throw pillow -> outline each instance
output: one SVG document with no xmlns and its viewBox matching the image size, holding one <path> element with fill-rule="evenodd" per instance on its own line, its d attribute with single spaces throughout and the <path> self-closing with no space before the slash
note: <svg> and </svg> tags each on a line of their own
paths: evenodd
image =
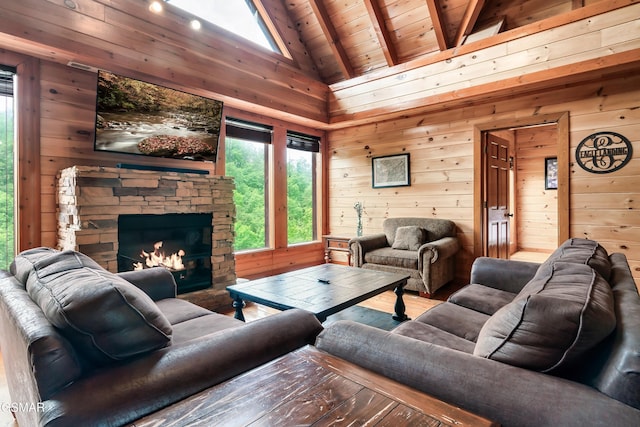
<svg viewBox="0 0 640 427">
<path fill-rule="evenodd" d="M 559 262 L 541 266 L 541 272 L 527 285 L 528 293 L 522 292 L 510 303 L 503 307 L 487 320 L 479 334 L 474 351 L 474 355 L 529 369 L 547 372 L 571 363 L 610 334 L 616 326 L 616 321 L 613 304 L 613 294 L 609 285 L 598 273 L 587 265 Z"/>
<path fill-rule="evenodd" d="M 397 228 L 392 248 L 395 249 L 417 251 L 424 242 L 425 240 L 425 231 L 423 228 L 416 226 L 402 226 Z"/>
<path fill-rule="evenodd" d="M 77 352 L 95 365 L 99 366 L 142 354 L 169 344 L 172 332 L 170 324 L 147 294 L 122 278 L 105 270 L 87 256 L 73 251 L 36 251 L 20 255 L 20 264 L 30 263 L 32 267 L 26 282 L 26 289 L 30 296 L 40 307 L 49 321 L 72 343 Z"/>
</svg>

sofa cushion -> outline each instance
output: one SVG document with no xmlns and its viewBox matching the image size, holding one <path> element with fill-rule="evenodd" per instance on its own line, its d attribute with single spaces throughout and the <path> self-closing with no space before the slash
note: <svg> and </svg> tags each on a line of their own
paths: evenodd
<svg viewBox="0 0 640 427">
<path fill-rule="evenodd" d="M 609 281 L 611 273 L 611 263 L 607 251 L 597 242 L 592 240 L 580 238 L 572 238 L 567 240 L 554 251 L 544 263 L 552 263 L 556 261 L 569 262 L 583 264 L 587 265 L 596 270 L 605 280 Z"/>
<path fill-rule="evenodd" d="M 475 355 L 530 369 L 546 372 L 568 365 L 589 349 L 607 337 L 615 327 L 616 321 L 613 306 L 613 296 L 610 286 L 598 273 L 587 265 L 558 262 L 543 264 L 534 278 L 513 301 L 500 309 L 487 321 L 480 332 L 474 351 Z"/>
<path fill-rule="evenodd" d="M 171 326 L 147 294 L 125 280 L 105 270 L 87 256 L 73 251 L 55 252 L 27 251 L 18 256 L 19 264 L 32 263 L 32 270 L 27 279 L 26 288 L 30 296 L 40 307 L 49 321 L 68 339 L 72 342 L 77 352 L 96 365 L 101 365 L 135 356 L 167 345 L 171 339 Z"/>
<path fill-rule="evenodd" d="M 370 263 L 417 270 L 418 266 L 418 251 L 411 251 L 394 249 L 390 247 L 385 247 L 366 252 L 364 257 L 365 263 Z"/>
<path fill-rule="evenodd" d="M 474 342 L 450 333 L 432 325 L 415 321 L 410 321 L 402 323 L 392 330 L 392 333 L 402 335 L 422 341 L 471 354 L 474 349 Z"/>
<path fill-rule="evenodd" d="M 426 233 L 423 228 L 416 226 L 403 226 L 397 228 L 392 248 L 395 249 L 404 250 L 417 251 L 425 241 Z"/>
<path fill-rule="evenodd" d="M 452 334 L 471 342 L 475 342 L 485 322 L 489 319 L 488 315 L 454 304 L 446 302 L 434 307 L 417 317 L 414 321 L 431 325 Z"/>
<path fill-rule="evenodd" d="M 450 296 L 447 301 L 454 304 L 483 313 L 488 315 L 492 315 L 502 307 L 511 302 L 518 294 L 479 284 L 471 284 L 462 288 Z"/>
</svg>

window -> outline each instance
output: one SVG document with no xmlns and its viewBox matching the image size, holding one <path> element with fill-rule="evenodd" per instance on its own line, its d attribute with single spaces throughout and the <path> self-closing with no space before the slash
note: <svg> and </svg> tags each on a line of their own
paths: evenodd
<svg viewBox="0 0 640 427">
<path fill-rule="evenodd" d="M 317 239 L 316 188 L 316 157 L 319 150 L 319 138 L 288 131 L 287 136 L 287 174 L 288 240 L 289 245 L 313 241 Z"/>
<path fill-rule="evenodd" d="M 15 75 L 15 69 L 0 65 L 0 225 L 0 268 L 7 269 L 15 254 L 15 231 L 14 182 L 14 100 L 13 91 Z"/>
<path fill-rule="evenodd" d="M 235 182 L 234 201 L 236 208 L 235 239 L 235 251 L 239 251 L 264 248 L 269 246 L 269 229 L 268 225 L 269 211 L 268 177 L 269 173 L 269 153 L 272 131 L 271 127 L 239 120 L 227 118 L 226 124 L 225 157 L 226 176 L 234 177 Z"/>
<path fill-rule="evenodd" d="M 255 6 L 252 0 L 227 0 L 223 1 L 187 0 L 165 0 L 165 1 L 204 20 L 212 23 L 276 53 L 282 53 Z"/>
</svg>

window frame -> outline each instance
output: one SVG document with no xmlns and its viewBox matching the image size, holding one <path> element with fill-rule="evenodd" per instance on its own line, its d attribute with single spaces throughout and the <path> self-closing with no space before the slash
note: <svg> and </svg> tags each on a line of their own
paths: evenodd
<svg viewBox="0 0 640 427">
<path fill-rule="evenodd" d="M 288 259 L 287 264 L 291 266 L 299 264 L 299 262 L 290 260 L 291 255 L 300 251 L 307 251 L 309 247 L 317 247 L 319 260 L 324 260 L 322 238 L 326 229 L 327 208 L 325 195 L 327 190 L 326 175 L 326 147 L 323 143 L 325 136 L 324 131 L 310 128 L 290 122 L 250 113 L 225 105 L 225 116 L 273 126 L 273 136 L 270 157 L 270 176 L 268 177 L 270 198 L 269 205 L 269 227 L 270 243 L 268 248 L 236 252 L 236 259 L 240 275 L 252 276 L 244 272 L 244 262 L 253 264 L 245 268 L 268 270 L 267 263 L 281 263 L 277 254 L 281 253 Z M 310 135 L 319 138 L 321 142 L 320 150 L 314 158 L 314 195 L 315 201 L 314 210 L 314 241 L 299 243 L 288 245 L 287 181 L 287 130 Z M 216 168 L 216 174 L 225 175 L 226 149 L 224 142 L 227 136 L 221 134 L 221 141 Z M 256 266 L 255 262 L 264 258 L 264 265 Z"/>
<path fill-rule="evenodd" d="M 273 134 L 273 126 L 268 125 L 227 116 L 224 121 L 225 125 L 224 139 L 219 143 L 224 146 L 224 158 L 218 160 L 222 160 L 226 168 L 226 147 L 228 137 L 241 141 L 258 144 L 263 144 L 264 178 L 264 246 L 260 247 L 236 250 L 234 249 L 234 253 L 241 253 L 259 251 L 272 248 L 273 232 L 271 225 L 272 217 L 270 213 L 272 209 L 272 188 L 271 184 L 273 172 L 272 160 Z M 233 133 L 229 135 L 230 130 L 229 126 L 233 127 Z"/>
<path fill-rule="evenodd" d="M 289 150 L 293 150 L 307 152 L 311 152 L 311 177 L 312 181 L 311 185 L 312 211 L 312 235 L 311 240 L 302 242 L 292 243 L 289 242 L 289 229 L 287 221 L 287 242 L 288 246 L 295 246 L 320 241 L 319 236 L 321 232 L 318 227 L 319 221 L 319 206 L 318 199 L 322 196 L 318 192 L 320 175 L 318 173 L 318 158 L 321 154 L 321 139 L 319 136 L 303 134 L 295 131 L 287 130 L 287 142 L 285 150 L 287 154 L 287 179 L 289 175 L 288 172 L 288 156 Z M 287 220 L 289 217 L 289 207 L 287 198 Z M 287 197 L 289 188 L 287 183 Z"/>
</svg>

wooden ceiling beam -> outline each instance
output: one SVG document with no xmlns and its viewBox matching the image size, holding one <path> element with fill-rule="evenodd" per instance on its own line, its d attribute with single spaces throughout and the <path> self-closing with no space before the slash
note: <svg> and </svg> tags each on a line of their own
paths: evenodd
<svg viewBox="0 0 640 427">
<path fill-rule="evenodd" d="M 342 44 L 335 28 L 331 22 L 329 15 L 323 3 L 319 0 L 310 0 L 309 3 L 321 27 L 322 31 L 329 42 L 332 51 L 344 76 L 348 79 L 355 77 L 354 71 L 350 61 Z"/>
<path fill-rule="evenodd" d="M 454 45 L 457 46 L 461 46 L 465 39 L 467 35 L 471 34 L 476 23 L 480 13 L 485 4 L 485 0 L 471 0 L 468 4 L 463 17 L 458 28 Z"/>
<path fill-rule="evenodd" d="M 369 14 L 372 24 L 387 63 L 390 67 L 398 64 L 398 55 L 385 24 L 384 16 L 377 0 L 364 0 L 365 5 Z"/>
<path fill-rule="evenodd" d="M 447 35 L 444 26 L 442 14 L 440 9 L 438 0 L 426 0 L 430 16 L 432 21 L 433 29 L 435 33 L 439 48 L 442 52 L 449 48 L 449 44 L 447 39 Z"/>
</svg>

